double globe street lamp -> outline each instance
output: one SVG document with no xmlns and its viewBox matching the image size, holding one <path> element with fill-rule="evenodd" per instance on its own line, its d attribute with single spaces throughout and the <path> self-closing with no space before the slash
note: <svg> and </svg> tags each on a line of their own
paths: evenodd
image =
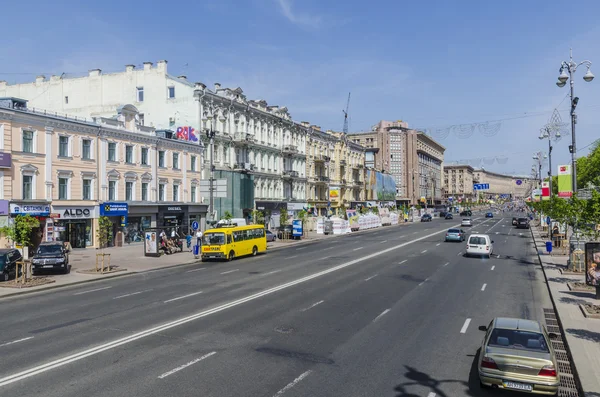
<svg viewBox="0 0 600 397">
<path fill-rule="evenodd" d="M 591 82 L 595 77 L 590 70 L 592 62 L 588 60 L 585 60 L 579 63 L 573 62 L 572 51 L 571 49 L 569 61 L 562 61 L 559 71 L 559 76 L 556 85 L 559 87 L 564 87 L 569 80 L 570 82 L 570 89 L 571 109 L 570 113 L 571 117 L 571 124 L 572 142 L 569 148 L 571 154 L 572 170 L 572 188 L 574 193 L 577 193 L 576 164 L 576 143 L 575 126 L 577 119 L 575 111 L 579 98 L 574 96 L 574 74 L 579 66 L 583 65 L 587 67 L 587 71 L 583 77 L 584 81 Z"/>
<path fill-rule="evenodd" d="M 552 166 L 551 155 L 553 148 L 552 144 L 552 140 L 558 141 L 561 137 L 560 131 L 552 129 L 548 125 L 540 130 L 540 134 L 539 139 L 541 140 L 548 139 L 548 172 L 549 184 L 550 196 L 552 196 Z"/>
</svg>

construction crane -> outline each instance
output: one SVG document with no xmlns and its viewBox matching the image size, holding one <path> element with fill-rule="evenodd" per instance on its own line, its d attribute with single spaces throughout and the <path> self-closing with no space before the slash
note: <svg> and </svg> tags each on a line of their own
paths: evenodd
<svg viewBox="0 0 600 397">
<path fill-rule="evenodd" d="M 349 92 L 347 103 L 345 110 L 342 110 L 344 114 L 344 118 L 343 133 L 346 134 L 348 133 L 348 112 L 349 108 L 350 100 L 351 93 Z"/>
</svg>

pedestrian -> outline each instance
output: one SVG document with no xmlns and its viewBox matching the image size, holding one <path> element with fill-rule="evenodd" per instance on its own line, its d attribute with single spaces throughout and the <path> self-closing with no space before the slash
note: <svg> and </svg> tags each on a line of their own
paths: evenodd
<svg viewBox="0 0 600 397">
<path fill-rule="evenodd" d="M 196 242 L 199 247 L 202 245 L 202 241 L 201 241 L 203 236 L 202 231 L 198 229 L 196 233 Z"/>
<path fill-rule="evenodd" d="M 192 237 L 190 233 L 188 232 L 186 236 L 187 249 L 191 252 L 191 247 Z"/>
</svg>

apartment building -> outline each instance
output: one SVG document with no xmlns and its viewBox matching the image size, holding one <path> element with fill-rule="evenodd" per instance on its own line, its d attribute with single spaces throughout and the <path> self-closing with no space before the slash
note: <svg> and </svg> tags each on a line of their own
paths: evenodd
<svg viewBox="0 0 600 397">
<path fill-rule="evenodd" d="M 3 188 L 1 199 L 9 202 L 9 217 L 27 214 L 38 217 L 42 226 L 36 235 L 37 241 L 69 241 L 74 248 L 97 247 L 96 232 L 99 216 L 108 216 L 113 224 L 113 242 L 127 233 L 133 241 L 141 239 L 142 232 L 149 227 L 177 228 L 186 233 L 190 224 L 197 220 L 201 226 L 205 223 L 207 208 L 199 194 L 203 146 L 196 144 L 166 137 L 164 132 L 141 124 L 139 111 L 132 105 L 121 106 L 114 117 L 98 117 L 87 119 L 58 116 L 29 109 L 26 101 L 14 98 L 0 98 L 0 150 L 11 164 L 0 171 Z"/>
<path fill-rule="evenodd" d="M 468 201 L 472 201 L 474 197 L 473 185 L 474 181 L 474 168 L 468 165 L 444 165 L 444 194 L 446 199 L 452 198 L 453 202 Z"/>
<path fill-rule="evenodd" d="M 365 201 L 365 171 L 364 167 L 365 159 L 365 149 L 360 145 L 351 141 L 346 134 L 339 132 L 328 131 L 328 133 L 336 138 L 333 159 L 332 157 L 331 165 L 329 199 L 333 209 L 339 208 L 343 209 L 352 207 L 352 202 Z"/>
<path fill-rule="evenodd" d="M 302 125 L 308 129 L 306 152 L 307 157 L 306 166 L 307 184 L 306 188 L 307 196 L 307 208 L 311 208 L 316 215 L 327 215 L 327 211 L 329 199 L 329 189 L 333 172 L 332 165 L 332 160 L 335 155 L 335 149 L 337 138 L 329 133 L 322 131 L 320 127 L 315 125 L 311 126 L 309 122 L 302 122 Z"/>
<path fill-rule="evenodd" d="M 507 175 L 482 169 L 475 169 L 473 172 L 474 183 L 480 183 L 489 184 L 489 189 L 479 192 L 475 192 L 486 198 L 494 198 L 498 195 L 510 195 L 514 197 L 527 197 L 538 181 L 536 178 Z"/>
</svg>

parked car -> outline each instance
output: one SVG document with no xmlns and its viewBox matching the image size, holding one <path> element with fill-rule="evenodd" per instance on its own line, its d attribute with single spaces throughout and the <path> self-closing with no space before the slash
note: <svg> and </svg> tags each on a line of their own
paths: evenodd
<svg viewBox="0 0 600 397">
<path fill-rule="evenodd" d="M 530 225 L 529 224 L 529 219 L 527 218 L 518 218 L 516 227 L 519 229 L 521 228 L 525 229 L 529 229 Z"/>
<path fill-rule="evenodd" d="M 487 218 L 493 218 L 494 214 L 493 216 L 493 212 L 487 212 L 485 216 Z"/>
<path fill-rule="evenodd" d="M 0 249 L 0 280 L 7 281 L 12 277 L 16 277 L 16 264 L 22 257 L 21 253 L 16 249 Z"/>
<path fill-rule="evenodd" d="M 421 218 L 421 222 L 431 222 L 432 220 L 432 216 L 429 214 L 423 214 Z"/>
<path fill-rule="evenodd" d="M 440 211 L 439 213 L 439 217 L 442 218 L 444 218 L 447 214 L 449 212 L 445 211 Z"/>
<path fill-rule="evenodd" d="M 490 236 L 486 234 L 473 234 L 469 236 L 466 248 L 466 256 L 484 256 L 490 258 L 493 252 L 493 240 L 491 240 Z"/>
<path fill-rule="evenodd" d="M 470 218 L 466 218 L 461 221 L 461 226 L 472 226 L 472 220 Z"/>
<path fill-rule="evenodd" d="M 466 233 L 461 229 L 457 229 L 453 228 L 448 230 L 445 236 L 445 241 L 447 242 L 452 241 L 456 241 L 460 242 L 465 241 L 466 235 Z"/>
<path fill-rule="evenodd" d="M 34 275 L 42 270 L 59 270 L 66 275 L 70 272 L 69 257 L 68 258 L 69 250 L 65 249 L 61 242 L 42 242 L 36 250 L 32 260 L 32 272 Z"/>
<path fill-rule="evenodd" d="M 481 388 L 492 387 L 538 394 L 557 395 L 560 381 L 556 358 L 551 342 L 557 335 L 553 333 L 549 333 L 539 322 L 525 319 L 507 318 L 494 318 L 488 327 L 482 326 L 478 328 L 486 332 L 481 346 L 478 364 L 478 371 Z"/>
<path fill-rule="evenodd" d="M 513 217 L 512 220 L 512 225 L 515 226 L 518 224 L 518 219 L 517 217 Z"/>
<path fill-rule="evenodd" d="M 470 210 L 465 210 L 460 213 L 460 216 L 472 216 L 472 211 Z"/>
<path fill-rule="evenodd" d="M 269 230 L 267 230 L 265 231 L 266 237 L 267 242 L 272 242 L 276 240 L 276 235 L 272 232 Z"/>
<path fill-rule="evenodd" d="M 447 213 L 445 217 L 446 220 L 452 220 L 453 218 L 453 217 L 452 213 Z"/>
<path fill-rule="evenodd" d="M 292 239 L 300 239 L 300 237 L 294 237 L 293 234 L 293 226 L 291 225 L 284 225 L 286 226 L 279 227 L 277 231 L 277 238 L 280 239 L 285 239 L 283 238 Z"/>
</svg>

